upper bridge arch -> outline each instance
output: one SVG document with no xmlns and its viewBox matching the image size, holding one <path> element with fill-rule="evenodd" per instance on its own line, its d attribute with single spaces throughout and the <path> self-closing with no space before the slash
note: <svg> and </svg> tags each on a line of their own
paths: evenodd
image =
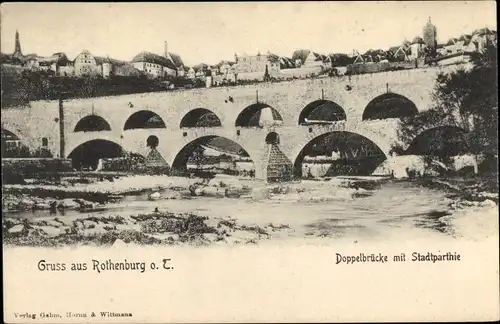
<svg viewBox="0 0 500 324">
<path fill-rule="evenodd" d="M 320 99 L 312 102 L 305 106 L 300 113 L 298 123 L 300 125 L 309 125 L 312 123 L 328 123 L 345 120 L 347 119 L 346 112 L 341 106 L 334 102 L 329 100 L 324 100 Z"/>
<path fill-rule="evenodd" d="M 369 120 L 397 118 L 401 118 L 411 116 L 419 113 L 416 104 L 405 96 L 395 93 L 389 92 L 380 95 L 371 100 L 364 109 L 362 116 L 362 121 Z"/>
<path fill-rule="evenodd" d="M 221 127 L 222 125 L 220 118 L 212 111 L 208 109 L 204 108 L 197 108 L 192 110 L 191 110 L 184 115 L 180 122 L 180 128 L 185 128 L 206 127 Z"/>
<path fill-rule="evenodd" d="M 142 110 L 135 112 L 131 115 L 130 115 L 126 121 L 123 129 L 125 130 L 145 128 L 166 128 L 166 125 L 163 119 L 156 113 L 152 111 L 148 110 Z"/>
<path fill-rule="evenodd" d="M 111 127 L 109 123 L 101 116 L 92 114 L 93 115 L 88 115 L 84 117 L 79 120 L 74 128 L 73 132 L 86 132 L 97 131 L 95 132 L 102 131 L 111 131 Z"/>
<path fill-rule="evenodd" d="M 274 126 L 278 126 L 283 124 L 283 119 L 282 115 L 278 111 L 278 110 L 265 103 L 255 103 L 244 108 L 239 114 L 236 119 L 235 124 L 236 127 L 255 127 Z"/>
</svg>

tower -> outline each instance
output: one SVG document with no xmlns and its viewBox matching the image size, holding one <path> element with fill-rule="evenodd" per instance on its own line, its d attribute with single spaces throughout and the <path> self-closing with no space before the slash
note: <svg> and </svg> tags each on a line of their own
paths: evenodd
<svg viewBox="0 0 500 324">
<path fill-rule="evenodd" d="M 168 42 L 166 41 L 164 41 L 164 57 L 167 58 L 168 58 Z"/>
<path fill-rule="evenodd" d="M 23 56 L 21 49 L 20 41 L 19 36 L 19 34 L 17 30 L 16 29 L 15 38 L 15 49 L 13 55 L 13 56 L 19 58 Z"/>
<path fill-rule="evenodd" d="M 429 19 L 426 25 L 424 26 L 423 31 L 423 39 L 426 46 L 432 51 L 436 50 L 437 44 L 437 30 L 435 26 L 431 23 L 431 19 L 429 16 Z"/>
</svg>

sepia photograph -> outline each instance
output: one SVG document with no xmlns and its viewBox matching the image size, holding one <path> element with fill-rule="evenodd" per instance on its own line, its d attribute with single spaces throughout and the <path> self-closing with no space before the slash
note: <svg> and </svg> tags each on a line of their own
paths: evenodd
<svg viewBox="0 0 500 324">
<path fill-rule="evenodd" d="M 498 244 L 498 105 L 496 3 L 488 1 L 370 2 L 329 2 L 71 3 L 1 3 L 1 108 L 2 230 L 5 282 L 21 289 L 18 279 L 42 275 L 55 283 L 55 272 L 69 272 L 77 282 L 76 270 L 86 272 L 84 282 L 93 286 L 92 277 L 108 272 L 148 273 L 151 259 L 141 260 L 141 253 L 128 251 L 163 251 L 164 259 L 156 264 L 165 271 L 177 271 L 167 252 L 201 257 L 217 252 L 225 256 L 250 253 L 280 260 L 293 251 L 305 254 L 328 248 L 332 267 L 342 267 L 342 276 L 371 267 L 384 267 L 386 263 L 417 264 L 458 268 L 467 258 L 462 250 L 443 248 L 462 244 Z M 30 305 L 4 311 L 11 322 L 93 322 L 94 311 L 73 304 L 73 310 L 46 312 L 30 311 Z M 208 316 L 163 317 L 159 306 L 152 321 L 240 321 L 267 320 L 273 317 Z M 98 321 L 113 317 L 115 321 L 142 322 L 149 318 L 120 307 L 115 311 L 95 310 Z M 89 248 L 107 257 L 72 260 L 70 256 Z M 278 321 L 316 319 L 310 306 L 308 315 L 272 319 Z M 398 255 L 388 255 L 377 244 L 403 248 Z M 329 317 L 324 308 L 320 321 L 351 320 L 351 316 Z M 188 280 L 194 259 L 186 257 L 183 276 Z M 30 253 L 35 261 L 20 262 L 22 253 Z M 59 253 L 64 262 L 48 258 L 46 253 Z M 498 275 L 498 262 L 493 260 L 491 271 Z M 359 314 L 356 320 L 367 321 L 371 316 Z M 492 277 L 489 285 L 498 287 L 498 279 Z M 414 242 L 429 244 L 419 249 Z"/>
</svg>

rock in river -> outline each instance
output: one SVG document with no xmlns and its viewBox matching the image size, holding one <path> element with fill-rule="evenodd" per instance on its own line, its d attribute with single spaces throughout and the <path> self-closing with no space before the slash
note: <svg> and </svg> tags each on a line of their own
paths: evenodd
<svg viewBox="0 0 500 324">
<path fill-rule="evenodd" d="M 35 202 L 32 200 L 25 198 L 23 198 L 19 203 L 19 207 L 23 209 L 33 208 L 35 206 Z"/>
<path fill-rule="evenodd" d="M 76 200 L 65 198 L 67 199 L 63 199 L 58 205 L 58 208 L 72 209 L 76 209 L 76 208 L 80 207 L 80 204 L 75 201 Z"/>
<path fill-rule="evenodd" d="M 50 204 L 47 202 L 39 202 L 41 203 L 37 203 L 35 206 L 36 209 L 41 209 L 43 210 L 50 209 Z"/>
<path fill-rule="evenodd" d="M 7 230 L 9 231 L 7 232 L 12 233 L 19 233 L 23 231 L 24 227 L 24 225 L 20 224 L 16 225 L 15 225 Z"/>
<path fill-rule="evenodd" d="M 161 194 L 159 192 L 155 192 L 151 194 L 150 193 L 149 198 L 151 200 L 157 200 L 161 198 Z"/>
<path fill-rule="evenodd" d="M 208 187 L 203 188 L 202 193 L 203 196 L 214 197 L 221 198 L 225 197 L 225 191 L 227 191 L 223 188 L 211 187 L 206 186 Z"/>
<path fill-rule="evenodd" d="M 493 200 L 487 199 L 482 202 L 481 201 L 481 206 L 488 207 L 495 207 L 496 205 L 496 204 Z"/>
</svg>

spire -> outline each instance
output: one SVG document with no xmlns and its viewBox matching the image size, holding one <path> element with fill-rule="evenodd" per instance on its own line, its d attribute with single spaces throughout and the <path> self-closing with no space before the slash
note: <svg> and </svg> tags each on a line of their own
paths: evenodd
<svg viewBox="0 0 500 324">
<path fill-rule="evenodd" d="M 15 48 L 14 55 L 18 56 L 22 56 L 21 46 L 20 43 L 19 34 L 18 30 L 16 30 L 15 37 Z"/>
<path fill-rule="evenodd" d="M 431 21 L 431 17 L 429 15 L 429 19 L 428 22 L 430 25 Z"/>
</svg>

